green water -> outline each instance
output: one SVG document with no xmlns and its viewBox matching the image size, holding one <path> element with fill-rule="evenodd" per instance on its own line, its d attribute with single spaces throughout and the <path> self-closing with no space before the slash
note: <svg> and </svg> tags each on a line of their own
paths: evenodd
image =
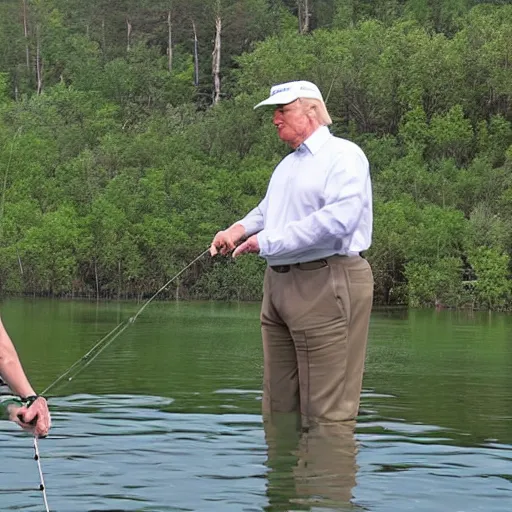
<svg viewBox="0 0 512 512">
<path fill-rule="evenodd" d="M 510 511 L 512 499 L 512 316 L 442 311 L 373 311 L 360 417 L 354 432 L 341 428 L 299 435 L 286 417 L 265 432 L 260 413 L 262 366 L 257 304 L 181 303 L 152 303 L 101 355 L 71 381 L 64 380 L 52 389 L 50 401 L 54 423 L 51 437 L 40 442 L 41 459 L 51 510 L 60 512 L 109 511 L 410 511 Z M 141 305 L 133 303 L 101 303 L 36 300 L 9 300 L 0 304 L 1 315 L 17 347 L 30 378 L 38 389 L 45 388 L 116 326 L 135 315 Z M 0 423 L 0 510 L 44 511 L 31 440 L 12 423 Z"/>
</svg>

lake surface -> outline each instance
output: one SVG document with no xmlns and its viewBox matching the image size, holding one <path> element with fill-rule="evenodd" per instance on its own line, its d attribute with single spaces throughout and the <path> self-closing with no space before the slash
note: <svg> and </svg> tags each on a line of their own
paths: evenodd
<svg viewBox="0 0 512 512">
<path fill-rule="evenodd" d="M 512 315 L 434 311 L 375 310 L 372 318 L 361 411 L 354 431 L 342 427 L 299 435 L 285 416 L 271 428 L 264 429 L 260 412 L 262 367 L 258 304 L 153 303 L 76 377 L 59 382 L 50 392 L 54 425 L 50 437 L 38 443 L 50 507 L 55 512 L 114 511 L 266 511 L 320 511 L 509 512 L 512 508 Z M 43 390 L 108 333 L 137 313 L 142 304 L 36 300 L 5 300 L 0 306 L 1 314 L 36 389 Z M 9 422 L 0 422 L 0 510 L 45 511 L 31 439 Z"/>
</svg>

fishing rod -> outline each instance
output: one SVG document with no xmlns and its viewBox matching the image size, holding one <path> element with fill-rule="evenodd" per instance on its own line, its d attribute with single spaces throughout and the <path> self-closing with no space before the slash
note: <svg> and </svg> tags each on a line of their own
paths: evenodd
<svg viewBox="0 0 512 512">
<path fill-rule="evenodd" d="M 67 383 L 73 379 L 86 368 L 116 339 L 121 335 L 124 330 L 135 322 L 138 317 L 151 302 L 176 279 L 189 268 L 210 251 L 209 247 L 176 274 L 145 302 L 135 315 L 120 323 L 106 335 L 97 342 L 90 350 L 74 363 L 61 375 L 47 387 L 43 391 L 41 395 L 45 395 L 67 376 Z M 37 438 L 35 435 L 33 439 L 35 452 L 34 459 L 37 463 L 40 479 L 40 484 L 39 488 L 42 492 L 46 512 L 50 512 L 49 508 L 41 463 Z"/>
</svg>

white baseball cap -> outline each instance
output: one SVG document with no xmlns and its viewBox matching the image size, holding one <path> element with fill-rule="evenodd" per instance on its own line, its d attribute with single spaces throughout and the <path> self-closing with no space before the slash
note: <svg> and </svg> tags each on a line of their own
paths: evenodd
<svg viewBox="0 0 512 512">
<path fill-rule="evenodd" d="M 271 88 L 269 98 L 257 104 L 254 108 L 255 109 L 262 106 L 271 105 L 282 105 L 290 103 L 300 98 L 310 98 L 319 100 L 323 102 L 323 98 L 321 93 L 317 86 L 311 82 L 307 81 L 294 81 L 276 85 Z"/>
</svg>

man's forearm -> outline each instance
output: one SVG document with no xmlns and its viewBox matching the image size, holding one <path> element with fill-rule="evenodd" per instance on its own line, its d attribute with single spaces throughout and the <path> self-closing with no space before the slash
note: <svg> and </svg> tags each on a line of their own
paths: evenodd
<svg viewBox="0 0 512 512">
<path fill-rule="evenodd" d="M 264 227 L 264 220 L 261 206 L 264 202 L 264 201 L 252 210 L 243 218 L 231 226 L 241 225 L 244 230 L 244 236 L 248 237 L 261 231 Z"/>
<path fill-rule="evenodd" d="M 24 371 L 14 346 L 0 319 L 0 375 L 5 382 L 14 394 L 24 397 L 36 394 L 29 382 Z"/>
<path fill-rule="evenodd" d="M 232 239 L 235 244 L 241 240 L 246 236 L 246 230 L 244 226 L 240 223 L 238 222 L 236 223 L 235 223 L 226 230 L 231 234 Z"/>
<path fill-rule="evenodd" d="M 9 359 L 4 357 L 0 358 L 0 374 L 5 382 L 14 394 L 23 397 L 31 396 L 36 394 L 28 380 L 17 356 L 15 356 Z"/>
</svg>

